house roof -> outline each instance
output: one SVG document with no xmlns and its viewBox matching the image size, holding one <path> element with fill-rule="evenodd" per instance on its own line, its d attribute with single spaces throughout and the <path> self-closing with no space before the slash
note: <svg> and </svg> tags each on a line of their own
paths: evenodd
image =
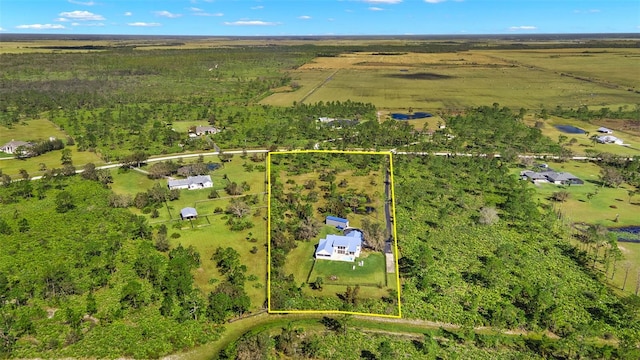
<svg viewBox="0 0 640 360">
<path fill-rule="evenodd" d="M 596 130 L 599 132 L 612 132 L 612 130 L 605 127 L 600 127 Z"/>
<path fill-rule="evenodd" d="M 554 172 L 551 172 L 547 174 L 548 179 L 553 182 L 560 181 L 566 181 L 571 180 L 578 179 L 577 177 L 570 173 L 566 172 L 562 172 L 558 173 Z"/>
<path fill-rule="evenodd" d="M 168 182 L 168 186 L 170 187 L 179 186 L 188 186 L 192 184 L 199 184 L 208 182 L 212 182 L 211 177 L 208 175 L 202 175 L 198 176 L 187 177 L 186 179 L 169 180 Z"/>
<path fill-rule="evenodd" d="M 331 242 L 333 247 L 339 247 L 337 246 L 345 247 L 350 252 L 356 252 L 358 246 L 361 246 L 361 240 L 357 238 L 353 237 L 343 236 L 329 234 L 331 235 L 327 235 L 327 242 Z"/>
<path fill-rule="evenodd" d="M 357 229 L 348 229 L 350 230 L 346 230 L 344 235 L 348 237 L 356 238 L 357 239 L 362 240 L 363 236 L 362 231 L 361 231 Z"/>
<path fill-rule="evenodd" d="M 182 218 L 191 217 L 197 217 L 198 214 L 197 213 L 196 209 L 191 207 L 184 207 L 180 212 Z"/>
<path fill-rule="evenodd" d="M 218 129 L 212 126 L 196 126 L 196 133 L 211 132 L 218 132 Z"/>
<path fill-rule="evenodd" d="M 548 172 L 536 172 L 528 170 L 527 171 L 523 171 L 522 174 L 523 175 L 533 180 L 546 180 L 547 178 L 545 174 Z"/>
<path fill-rule="evenodd" d="M 328 216 L 327 215 L 326 220 L 330 220 L 343 223 L 348 223 L 348 220 L 343 218 L 332 216 Z"/>
<path fill-rule="evenodd" d="M 325 239 L 321 239 L 316 250 L 316 254 L 322 253 L 323 254 L 332 254 L 335 246 L 345 247 L 348 252 L 356 252 L 358 247 L 362 245 L 362 241 L 360 238 L 349 236 L 345 236 L 329 234 Z"/>
<path fill-rule="evenodd" d="M 566 172 L 544 171 L 546 172 L 535 172 L 527 170 L 522 172 L 521 174 L 532 180 L 547 180 L 551 182 L 555 182 L 560 181 L 560 182 L 572 180 L 580 180 L 579 178 L 570 173 Z"/>
<path fill-rule="evenodd" d="M 325 239 L 321 239 L 319 243 L 318 247 L 316 251 L 316 254 L 320 253 L 327 254 L 329 255 L 333 253 L 333 247 L 331 243 Z"/>
<path fill-rule="evenodd" d="M 601 136 L 597 137 L 597 140 L 600 142 L 605 143 L 614 142 L 620 140 L 620 139 L 614 136 L 610 135 L 604 135 L 606 136 Z"/>
<path fill-rule="evenodd" d="M 3 145 L 2 148 L 15 148 L 19 146 L 31 146 L 31 144 L 30 143 L 18 140 L 13 140 Z"/>
</svg>

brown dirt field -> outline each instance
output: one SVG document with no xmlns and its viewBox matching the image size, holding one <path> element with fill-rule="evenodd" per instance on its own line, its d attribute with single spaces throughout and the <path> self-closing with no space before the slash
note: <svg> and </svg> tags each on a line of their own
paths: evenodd
<svg viewBox="0 0 640 360">
<path fill-rule="evenodd" d="M 442 53 L 407 53 L 395 55 L 377 55 L 374 53 L 348 53 L 333 57 L 319 57 L 308 63 L 301 66 L 298 70 L 324 69 L 390 69 L 444 67 L 476 66 L 483 65 L 502 66 L 509 67 L 513 66 L 509 62 L 487 56 L 483 54 L 469 51 L 470 52 Z"/>
</svg>

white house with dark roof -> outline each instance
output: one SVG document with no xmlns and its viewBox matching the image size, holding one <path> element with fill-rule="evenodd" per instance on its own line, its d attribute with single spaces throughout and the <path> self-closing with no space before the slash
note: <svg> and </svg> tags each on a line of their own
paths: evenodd
<svg viewBox="0 0 640 360">
<path fill-rule="evenodd" d="M 612 134 L 613 132 L 614 131 L 605 127 L 599 127 L 597 130 L 598 132 L 608 134 Z"/>
<path fill-rule="evenodd" d="M 584 184 L 584 181 L 570 173 L 566 172 L 545 171 L 541 172 L 536 172 L 529 170 L 521 171 L 520 175 L 522 180 L 528 180 L 536 184 L 541 183 L 551 183 L 559 185 L 564 185 L 568 184 L 573 185 L 580 185 Z"/>
<path fill-rule="evenodd" d="M 33 144 L 23 141 L 18 141 L 11 139 L 13 140 L 9 142 L 0 147 L 0 151 L 4 152 L 8 154 L 14 154 L 18 148 L 18 147 L 22 146 L 26 148 L 30 148 Z"/>
<path fill-rule="evenodd" d="M 330 234 L 324 239 L 320 239 L 318 246 L 315 253 L 315 258 L 336 261 L 341 261 L 354 262 L 356 258 L 360 256 L 362 245 L 362 233 L 359 231 L 353 231 L 345 235 L 336 235 Z"/>
<path fill-rule="evenodd" d="M 217 128 L 212 126 L 196 126 L 195 132 L 198 136 L 202 135 L 211 134 L 215 134 L 221 131 Z"/>
<path fill-rule="evenodd" d="M 184 179 L 168 180 L 168 187 L 170 190 L 177 189 L 186 189 L 193 190 L 198 189 L 209 188 L 213 187 L 213 183 L 211 177 L 208 175 L 203 175 L 199 176 L 191 176 Z"/>
</svg>

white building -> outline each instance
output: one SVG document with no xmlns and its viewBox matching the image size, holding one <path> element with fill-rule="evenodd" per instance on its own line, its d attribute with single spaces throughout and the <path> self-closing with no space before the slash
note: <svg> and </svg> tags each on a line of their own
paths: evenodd
<svg viewBox="0 0 640 360">
<path fill-rule="evenodd" d="M 337 261 L 341 261 L 354 262 L 356 258 L 360 256 L 362 244 L 362 233 L 359 231 L 352 231 L 345 236 L 328 234 L 326 239 L 321 239 L 316 250 L 315 255 L 316 259 L 323 259 Z"/>
<path fill-rule="evenodd" d="M 4 152 L 8 154 L 13 154 L 15 153 L 17 148 L 21 146 L 28 148 L 32 146 L 32 144 L 27 142 L 13 140 L 9 142 L 0 147 L 0 151 Z"/>
<path fill-rule="evenodd" d="M 603 136 L 600 136 L 595 139 L 600 143 L 607 144 L 611 144 L 623 145 L 623 140 L 611 135 L 607 135 Z"/>
<path fill-rule="evenodd" d="M 213 183 L 211 177 L 208 175 L 203 175 L 199 176 L 187 177 L 186 179 L 170 180 L 168 182 L 168 186 L 170 190 L 177 189 L 186 189 L 193 190 L 198 189 L 209 188 L 213 187 Z"/>
</svg>

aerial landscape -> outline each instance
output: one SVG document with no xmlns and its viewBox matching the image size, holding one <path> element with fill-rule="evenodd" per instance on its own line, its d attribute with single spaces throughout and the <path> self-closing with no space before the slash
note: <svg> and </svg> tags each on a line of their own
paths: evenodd
<svg viewBox="0 0 640 360">
<path fill-rule="evenodd" d="M 45 2 L 8 0 L 0 4 L 0 358 L 339 359 L 640 359 L 640 28 L 638 1 L 313 0 L 308 2 L 199 0 L 138 2 L 56 0 Z"/>
</svg>

